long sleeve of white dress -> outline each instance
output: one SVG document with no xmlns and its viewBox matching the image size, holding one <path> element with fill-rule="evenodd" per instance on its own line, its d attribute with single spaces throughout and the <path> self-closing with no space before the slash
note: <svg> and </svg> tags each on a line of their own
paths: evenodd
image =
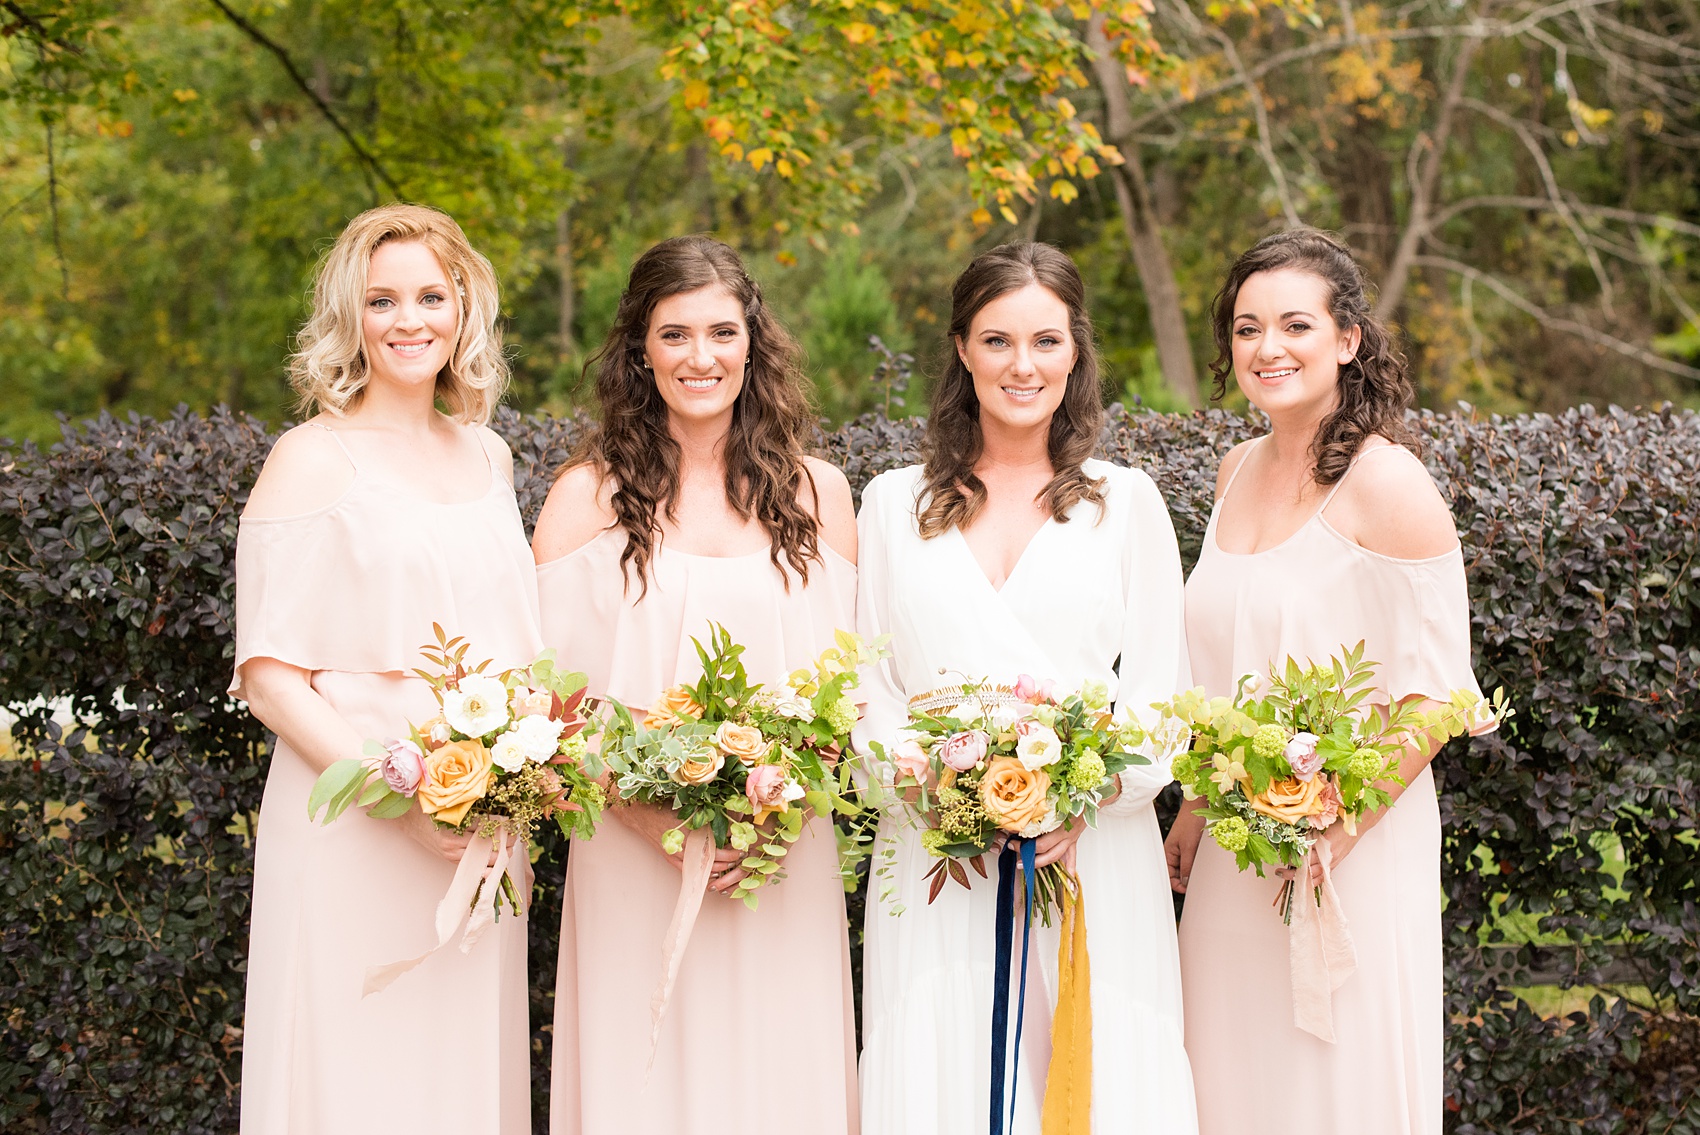
<svg viewBox="0 0 1700 1135">
<path fill-rule="evenodd" d="M 863 635 L 890 634 L 891 657 L 864 675 L 868 706 L 854 742 L 865 758 L 872 740 L 889 747 L 902 730 L 909 697 L 965 678 L 1010 681 L 1024 672 L 1067 691 L 1090 679 L 1108 684 L 1119 703 L 1135 707 L 1166 698 L 1189 681 L 1180 626 L 1181 576 L 1172 528 L 1155 486 L 1142 474 L 1093 460 L 1086 470 L 1107 483 L 1104 510 L 1086 502 L 1039 529 L 1001 589 L 992 588 L 959 531 L 921 540 L 913 518 L 919 467 L 882 474 L 863 491 L 858 626 Z M 972 874 L 968 890 L 951 883 L 930 903 L 924 875 L 933 864 L 900 809 L 882 812 L 865 925 L 864 1045 L 861 1066 L 863 1131 L 869 1135 L 983 1135 L 988 1125 L 995 885 Z M 1094 1132 L 1196 1135 L 1192 1083 L 1184 1047 L 1174 918 L 1152 799 L 1169 777 L 1166 753 L 1159 761 L 1124 772 L 1123 799 L 1104 811 L 1076 848 L 1092 958 Z M 1021 1070 L 1016 1085 L 1016 1130 L 1038 1131 L 1056 986 L 1057 930 L 1034 925 Z"/>
<path fill-rule="evenodd" d="M 1123 548 L 1127 592 L 1118 673 L 1116 715 L 1131 711 L 1151 735 L 1138 751 L 1152 763 L 1133 766 L 1121 773 L 1122 794 L 1104 809 L 1112 814 L 1132 814 L 1150 804 L 1172 780 L 1171 761 L 1188 739 L 1184 733 L 1159 733 L 1153 703 L 1166 701 L 1191 686 L 1184 622 L 1184 583 L 1178 546 L 1161 494 L 1149 477 L 1136 473 L 1132 478 L 1135 539 L 1126 541 Z"/>
</svg>

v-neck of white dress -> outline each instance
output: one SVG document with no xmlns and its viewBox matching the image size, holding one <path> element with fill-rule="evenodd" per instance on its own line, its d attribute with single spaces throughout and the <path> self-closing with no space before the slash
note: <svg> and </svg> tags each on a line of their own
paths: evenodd
<svg viewBox="0 0 1700 1135">
<path fill-rule="evenodd" d="M 960 547 L 972 565 L 976 574 L 994 595 L 1002 596 L 1020 573 L 1038 541 L 1045 531 L 1056 523 L 1055 516 L 1047 516 L 1041 524 L 1030 536 L 1004 580 L 1001 586 L 993 584 L 960 527 L 954 527 L 950 530 L 956 537 Z"/>
</svg>

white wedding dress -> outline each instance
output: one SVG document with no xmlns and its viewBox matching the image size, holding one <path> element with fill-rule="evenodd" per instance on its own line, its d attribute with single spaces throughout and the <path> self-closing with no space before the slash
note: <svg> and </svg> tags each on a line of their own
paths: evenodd
<svg viewBox="0 0 1700 1135">
<path fill-rule="evenodd" d="M 890 633 L 892 656 L 863 674 L 868 706 L 854 739 L 876 778 L 889 783 L 891 773 L 874 762 L 868 741 L 890 746 L 900 735 L 909 698 L 965 678 L 1012 682 L 1020 673 L 1055 682 L 1059 695 L 1089 679 L 1107 682 L 1118 707 L 1142 711 L 1191 684 L 1185 651 L 1181 566 L 1171 523 L 1156 485 L 1142 472 L 1089 460 L 1087 474 L 1107 479 L 1106 512 L 1082 501 L 1062 524 L 1050 519 L 1037 531 L 1001 590 L 994 589 L 958 529 L 923 541 L 913 521 L 920 466 L 875 477 L 864 492 L 860 517 L 858 630 L 867 637 Z M 989 1128 L 990 1046 L 994 956 L 995 860 L 987 856 L 989 881 L 970 872 L 971 890 L 949 882 L 930 906 L 923 876 L 932 865 L 913 827 L 889 810 L 881 821 L 865 920 L 863 1049 L 860 1067 L 863 1135 L 985 1135 Z M 1152 763 L 1122 773 L 1123 793 L 1078 841 L 1077 865 L 1085 896 L 1092 983 L 1093 1132 L 1103 1135 L 1196 1135 L 1193 1086 L 1185 1048 L 1175 921 L 1153 800 L 1170 779 L 1168 753 L 1157 752 Z M 1057 982 L 1058 931 L 1034 923 L 1014 1133 L 1038 1135 Z"/>
</svg>

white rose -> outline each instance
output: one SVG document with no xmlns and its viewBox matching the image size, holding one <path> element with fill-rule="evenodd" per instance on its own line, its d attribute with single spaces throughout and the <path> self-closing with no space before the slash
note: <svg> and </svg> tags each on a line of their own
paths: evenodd
<svg viewBox="0 0 1700 1135">
<path fill-rule="evenodd" d="M 805 721 L 812 720 L 815 715 L 811 701 L 794 696 L 786 696 L 777 701 L 773 708 L 773 712 L 778 716 L 796 720 Z"/>
<path fill-rule="evenodd" d="M 516 729 L 504 733 L 498 738 L 491 751 L 492 759 L 496 766 L 509 773 L 516 773 L 526 764 L 527 754 L 524 742 Z"/>
<path fill-rule="evenodd" d="M 1017 755 L 1024 767 L 1031 771 L 1039 769 L 1056 761 L 1061 756 L 1061 742 L 1057 734 L 1047 726 L 1035 722 L 1022 732 L 1017 743 Z"/>
<path fill-rule="evenodd" d="M 1047 807 L 1046 815 L 1040 820 L 1027 826 L 1019 832 L 1019 836 L 1024 839 L 1032 839 L 1054 830 L 1061 825 L 1054 801 L 1049 801 Z"/>
<path fill-rule="evenodd" d="M 510 718 L 507 688 L 499 679 L 483 675 L 470 675 L 459 680 L 457 689 L 445 690 L 443 700 L 443 715 L 452 728 L 468 737 L 483 737 L 506 725 Z"/>
<path fill-rule="evenodd" d="M 1001 733 L 1010 732 L 1021 716 L 1016 708 L 1006 705 L 999 705 L 992 708 L 988 714 L 986 719 L 994 732 Z"/>
<path fill-rule="evenodd" d="M 558 750 L 560 734 L 566 723 L 541 716 L 530 715 L 520 718 L 512 730 L 503 736 L 516 736 L 528 759 L 539 764 L 550 760 Z"/>
<path fill-rule="evenodd" d="M 982 721 L 985 716 L 984 707 L 977 701 L 965 701 L 952 712 L 951 716 L 966 726 L 971 726 Z"/>
<path fill-rule="evenodd" d="M 803 798 L 807 794 L 804 788 L 797 780 L 788 777 L 784 782 L 782 788 L 782 799 L 788 802 L 795 801 Z"/>
</svg>

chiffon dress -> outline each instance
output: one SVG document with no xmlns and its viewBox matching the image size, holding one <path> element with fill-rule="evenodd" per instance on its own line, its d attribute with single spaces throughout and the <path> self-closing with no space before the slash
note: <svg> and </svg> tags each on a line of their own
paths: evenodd
<svg viewBox="0 0 1700 1135">
<path fill-rule="evenodd" d="M 797 1131 L 833 1135 L 855 1133 L 853 997 L 844 901 L 834 826 L 814 818 L 784 859 L 785 879 L 761 888 L 758 909 L 712 892 L 704 896 L 650 1063 L 651 997 L 662 977 L 663 943 L 680 890 L 681 871 L 613 814 L 606 814 L 593 839 L 572 842 L 567 869 L 554 1019 L 550 1131 L 555 1135 L 775 1135 Z M 713 621 L 745 647 L 742 659 L 751 680 L 781 687 L 790 671 L 808 666 L 833 643 L 833 632 L 853 627 L 856 568 L 824 544 L 805 581 L 772 565 L 768 549 L 731 558 L 699 556 L 657 546 L 646 593 L 634 572 L 629 590 L 621 573 L 624 530 L 610 529 L 570 554 L 538 567 L 545 639 L 565 665 L 588 672 L 591 694 L 616 698 L 640 715 L 666 687 L 700 679 L 701 667 L 692 638 L 706 643 Z"/>
<path fill-rule="evenodd" d="M 374 819 L 354 807 L 328 826 L 308 818 L 307 798 L 318 773 L 281 738 L 272 755 L 257 830 L 242 1069 L 241 1128 L 244 1135 L 365 1135 L 379 1131 L 443 1132 L 452 1135 L 529 1135 L 529 1037 L 525 918 L 505 916 L 466 953 L 444 948 L 382 990 L 362 997 L 366 969 L 423 954 L 436 944 L 435 913 L 457 866 L 409 838 L 397 821 Z M 500 668 L 528 664 L 541 649 L 534 570 L 512 488 L 492 466 L 486 491 L 463 503 L 433 503 L 371 461 L 351 459 L 356 476 L 340 499 L 314 512 L 282 518 L 242 517 L 237 541 L 235 676 L 229 693 L 244 697 L 242 666 L 252 658 L 273 658 L 311 672 L 312 687 L 365 739 L 400 738 L 439 709 L 428 684 L 408 672 L 421 665 L 420 646 L 434 641 L 433 622 L 470 640 L 469 662 L 489 658 Z"/>
<path fill-rule="evenodd" d="M 865 676 L 870 702 L 854 740 L 871 763 L 870 741 L 889 747 L 900 738 L 909 698 L 967 678 L 1011 682 L 1023 673 L 1054 682 L 1059 696 L 1090 679 L 1106 683 L 1118 706 L 1142 712 L 1190 683 L 1182 625 L 1182 577 L 1174 533 L 1160 494 L 1145 474 L 1093 460 L 1085 463 L 1086 474 L 1106 481 L 1106 509 L 1081 501 L 1062 524 L 1051 518 L 1037 531 L 1001 589 L 993 588 L 959 529 L 922 540 L 915 519 L 920 466 L 880 474 L 864 491 L 860 519 L 859 631 L 866 636 L 890 634 L 892 655 Z M 969 890 L 948 882 L 930 906 L 924 875 L 933 864 L 912 821 L 891 809 L 881 819 L 866 913 L 861 1081 L 864 1130 L 872 1135 L 982 1135 L 989 1129 L 996 883 L 971 874 Z M 1122 772 L 1122 792 L 1076 845 L 1091 955 L 1093 1132 L 1189 1135 L 1195 1131 L 1193 1092 L 1185 1049 L 1174 915 L 1153 799 L 1170 780 L 1169 753 L 1152 747 L 1153 763 Z M 1038 1132 L 1049 1054 L 1049 1025 L 1058 990 L 1058 927 L 1044 928 L 1034 919 L 1014 1131 Z M 874 766 L 877 777 L 890 783 L 890 768 Z"/>
<path fill-rule="evenodd" d="M 1236 870 L 1234 858 L 1206 835 L 1192 866 L 1180 929 L 1187 1036 L 1197 1088 L 1201 1135 L 1233 1135 L 1253 1129 L 1264 1135 L 1441 1135 L 1443 1099 L 1443 999 L 1439 808 L 1432 770 L 1426 768 L 1331 873 L 1356 951 L 1356 970 L 1332 996 L 1333 1045 L 1294 1027 L 1287 928 L 1272 905 L 1283 881 Z M 1391 558 L 1360 547 L 1330 526 L 1325 513 L 1342 478 L 1308 522 L 1281 544 L 1256 554 L 1228 554 L 1216 541 L 1221 505 L 1234 485 L 1231 477 L 1209 519 L 1201 556 L 1186 587 L 1187 630 L 1194 675 L 1209 696 L 1231 696 L 1243 674 L 1264 674 L 1290 657 L 1322 663 L 1363 640 L 1367 659 L 1379 663 L 1373 700 L 1385 704 L 1418 695 L 1444 701 L 1453 689 L 1479 691 L 1471 667 L 1468 600 L 1461 548 L 1418 561 Z M 1388 445 L 1363 451 L 1357 460 L 1417 460 L 1403 447 Z"/>
</svg>

